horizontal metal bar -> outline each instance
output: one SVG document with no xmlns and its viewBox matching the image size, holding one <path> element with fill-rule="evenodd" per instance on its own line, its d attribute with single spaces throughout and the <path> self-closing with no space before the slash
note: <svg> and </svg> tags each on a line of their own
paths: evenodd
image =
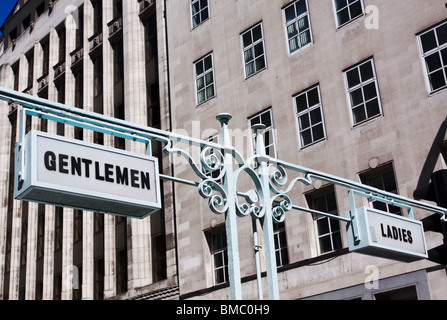
<svg viewBox="0 0 447 320">
<path fill-rule="evenodd" d="M 161 174 L 159 174 L 159 177 L 164 180 L 172 181 L 188 185 L 196 187 L 200 184 L 196 182 L 170 176 Z"/>
<path fill-rule="evenodd" d="M 324 181 L 338 185 L 357 191 L 374 194 L 374 196 L 386 199 L 389 198 L 402 205 L 410 206 L 429 211 L 439 214 L 444 221 L 447 217 L 447 209 L 416 200 L 408 198 L 392 193 L 369 186 L 357 183 L 349 180 L 311 169 L 303 167 L 284 161 L 269 157 L 267 157 L 269 162 L 282 166 L 283 168 L 304 174 L 308 177 L 312 177 Z"/>
<path fill-rule="evenodd" d="M 349 223 L 351 222 L 351 219 L 332 214 L 319 211 L 307 208 L 294 205 L 292 205 L 292 208 L 296 210 L 302 211 L 310 213 L 324 216 L 334 219 L 342 221 Z"/>
<path fill-rule="evenodd" d="M 88 123 L 115 130 L 166 143 L 168 141 L 179 142 L 200 147 L 204 147 L 208 146 L 214 148 L 223 150 L 232 154 L 240 164 L 244 162 L 239 152 L 233 147 L 225 147 L 221 145 L 210 141 L 202 140 L 146 126 L 140 125 L 134 123 L 93 112 L 78 108 L 72 107 L 56 102 L 8 89 L 0 87 L 0 100 L 2 100 L 20 105 L 25 108 L 38 110 L 42 112 L 59 116 L 65 118 L 75 119 L 78 121 Z"/>
</svg>

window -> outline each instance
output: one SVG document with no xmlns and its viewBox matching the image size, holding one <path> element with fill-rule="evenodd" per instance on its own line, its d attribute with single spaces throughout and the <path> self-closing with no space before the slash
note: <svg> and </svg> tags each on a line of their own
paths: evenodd
<svg viewBox="0 0 447 320">
<path fill-rule="evenodd" d="M 266 68 L 266 60 L 264 42 L 262 23 L 260 23 L 246 31 L 241 35 L 243 48 L 243 55 L 245 70 L 245 78 L 248 78 Z"/>
<path fill-rule="evenodd" d="M 353 123 L 356 125 L 382 114 L 378 85 L 373 59 L 370 59 L 351 68 L 344 72 L 346 86 L 352 111 Z"/>
<path fill-rule="evenodd" d="M 417 289 L 415 285 L 407 287 L 392 290 L 378 293 L 374 294 L 374 299 L 377 300 L 418 300 L 418 296 Z"/>
<path fill-rule="evenodd" d="M 250 118 L 249 117 L 250 129 L 256 124 L 264 124 L 266 127 L 263 134 L 264 139 L 265 149 L 266 155 L 272 157 L 276 157 L 276 153 L 275 140 L 273 123 L 272 110 L 270 107 L 269 109 L 265 110 L 258 114 Z"/>
<path fill-rule="evenodd" d="M 226 235 L 225 231 L 221 231 L 217 232 L 208 234 L 207 238 L 208 238 L 213 265 L 214 283 L 215 285 L 227 282 L 228 278 L 228 260 L 226 242 Z"/>
<path fill-rule="evenodd" d="M 418 37 L 422 56 L 424 60 L 429 83 L 429 89 L 431 93 L 444 88 L 447 87 L 447 21 L 419 35 Z"/>
<path fill-rule="evenodd" d="M 314 220 L 316 232 L 318 239 L 318 246 L 320 254 L 331 252 L 335 250 L 342 249 L 342 245 L 339 221 L 331 218 L 320 215 L 314 215 Z M 311 209 L 335 215 L 338 215 L 335 193 L 332 187 L 324 192 L 313 196 L 307 197 L 308 202 Z"/>
<path fill-rule="evenodd" d="M 194 28 L 209 18 L 209 7 L 208 0 L 191 0 L 191 4 L 192 24 L 193 28 Z"/>
<path fill-rule="evenodd" d="M 337 26 L 340 27 L 348 23 L 358 17 L 364 14 L 364 12 L 362 0 L 334 0 L 335 10 L 337 22 Z"/>
<path fill-rule="evenodd" d="M 212 53 L 206 56 L 198 61 L 194 63 L 195 69 L 196 84 L 197 100 L 197 105 L 199 105 L 215 96 L 215 81 L 214 76 L 213 57 Z"/>
<path fill-rule="evenodd" d="M 289 50 L 290 54 L 312 42 L 312 36 L 310 24 L 308 8 L 307 4 L 307 0 L 297 0 L 285 8 L 284 11 L 288 41 Z"/>
<path fill-rule="evenodd" d="M 219 176 L 221 172 L 220 169 L 210 172 L 204 167 L 202 167 L 202 172 L 208 177 L 213 179 L 217 179 Z M 217 133 L 216 135 L 210 136 L 207 140 L 208 142 L 212 142 L 218 144 L 219 142 L 219 136 Z M 204 156 L 207 157 L 212 157 L 214 153 L 214 149 L 209 149 L 205 152 Z M 202 148 L 201 152 L 204 152 L 202 151 L 206 148 Z"/>
<path fill-rule="evenodd" d="M 398 194 L 397 185 L 393 168 L 392 164 L 388 164 L 360 175 L 362 182 L 363 183 L 372 187 L 392 193 Z M 370 205 L 374 208 L 383 211 L 399 215 L 401 214 L 401 209 L 386 203 L 378 201 L 370 200 Z"/>
<path fill-rule="evenodd" d="M 287 246 L 285 226 L 284 222 L 280 223 L 275 223 L 273 224 L 274 236 L 275 250 L 277 267 L 279 267 L 285 265 L 289 263 L 289 259 L 288 255 Z"/>
<path fill-rule="evenodd" d="M 323 140 L 326 138 L 325 128 L 321 100 L 320 89 L 319 84 L 298 94 L 294 98 L 300 138 L 301 147 L 303 148 Z"/>
</svg>

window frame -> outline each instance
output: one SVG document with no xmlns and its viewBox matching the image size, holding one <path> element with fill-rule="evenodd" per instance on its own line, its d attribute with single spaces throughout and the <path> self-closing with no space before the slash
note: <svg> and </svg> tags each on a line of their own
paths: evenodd
<svg viewBox="0 0 447 320">
<path fill-rule="evenodd" d="M 332 2 L 333 6 L 333 11 L 336 24 L 336 28 L 339 29 L 343 27 L 356 20 L 365 15 L 365 6 L 363 0 L 353 0 L 355 1 L 359 1 L 361 6 L 361 9 L 362 13 L 354 17 L 351 17 L 351 13 L 349 10 L 350 5 L 347 2 L 348 11 L 350 18 L 349 20 L 340 24 L 339 21 L 338 16 L 338 12 L 344 9 L 346 7 L 343 7 L 343 9 L 337 10 L 336 3 L 337 0 L 333 0 Z"/>
<path fill-rule="evenodd" d="M 424 75 L 426 85 L 428 93 L 431 95 L 444 90 L 447 88 L 447 61 L 443 64 L 441 51 L 446 50 L 447 52 L 447 42 L 439 46 L 439 38 L 436 29 L 443 26 L 447 24 L 447 19 L 440 22 L 416 34 Z M 431 32 L 434 32 L 436 43 L 436 47 L 424 52 L 424 49 L 421 37 Z M 429 72 L 426 58 L 436 54 L 441 55 L 440 61 L 442 66 L 436 70 L 432 72 Z M 440 71 L 440 68 L 443 73 L 444 79 L 446 84 L 434 90 L 432 83 L 430 79 L 430 75 Z"/>
<path fill-rule="evenodd" d="M 208 20 L 210 19 L 211 15 L 210 9 L 210 5 L 209 0 L 204 0 L 207 2 L 206 9 L 208 13 L 208 17 L 203 20 L 202 21 L 201 12 L 205 10 L 205 9 L 202 8 L 201 10 L 199 7 L 199 12 L 194 15 L 193 12 L 193 5 L 198 2 L 200 7 L 200 1 L 202 0 L 190 0 L 190 16 L 191 28 L 192 30 L 198 27 Z M 194 24 L 194 18 L 198 13 L 200 16 L 201 21 L 195 25 Z"/>
<path fill-rule="evenodd" d="M 279 223 L 273 223 L 273 233 L 275 248 L 275 253 L 277 268 L 287 265 L 290 262 L 288 250 L 287 236 L 285 222 Z"/>
<path fill-rule="evenodd" d="M 265 42 L 265 37 L 263 25 L 262 20 L 244 31 L 240 35 L 240 39 L 242 50 L 242 60 L 244 68 L 244 79 L 246 80 L 267 69 L 267 56 Z M 261 38 L 253 42 L 246 47 L 244 44 L 244 35 L 248 33 L 253 31 L 259 25 L 261 29 Z M 247 64 L 246 61 L 245 54 L 249 49 L 255 51 L 254 47 L 261 43 L 262 43 L 263 54 L 256 56 L 254 52 L 253 57 Z M 257 58 L 261 57 L 263 55 L 264 67 L 257 69 L 256 66 L 256 62 Z M 255 69 L 255 71 L 247 76 L 247 65 L 253 61 Z"/>
<path fill-rule="evenodd" d="M 312 214 L 316 240 L 317 244 L 318 254 L 321 255 L 326 254 L 340 250 L 343 248 L 343 243 L 341 229 L 339 220 L 336 220 L 326 216 L 316 214 Z M 325 205 L 327 209 L 328 207 L 328 195 L 333 194 L 335 202 L 335 210 L 328 210 L 330 209 L 321 212 L 326 212 L 338 216 L 339 212 L 336 193 L 333 186 L 328 186 L 321 190 L 310 194 L 307 197 L 308 203 L 310 208 L 316 210 L 317 208 L 316 201 L 324 196 Z M 321 239 L 328 236 L 330 237 L 331 250 L 322 252 Z M 328 226 L 329 232 L 320 235 L 319 228 L 318 222 L 325 219 Z M 338 235 L 340 247 L 336 247 L 336 243 L 334 240 L 334 235 Z M 332 223 L 336 223 L 338 230 L 332 230 L 333 227 Z"/>
<path fill-rule="evenodd" d="M 274 126 L 273 111 L 271 107 L 269 107 L 253 115 L 248 118 L 248 124 L 251 131 L 252 126 L 253 126 L 252 122 L 255 118 L 259 118 L 259 122 L 258 123 L 264 124 L 262 121 L 262 115 L 269 113 L 269 117 L 271 124 L 270 126 L 266 126 L 265 130 L 263 132 L 265 148 L 266 155 L 271 156 L 269 157 L 277 158 L 277 149 L 276 136 Z M 256 134 L 252 133 L 251 137 L 252 147 L 253 153 L 255 150 L 255 138 Z M 273 142 L 267 145 L 266 143 L 267 141 L 265 138 L 266 134 L 271 134 L 272 141 Z M 270 148 L 273 147 L 274 152 L 273 156 L 269 154 L 268 149 Z"/>
<path fill-rule="evenodd" d="M 375 64 L 374 58 L 370 57 L 356 64 L 351 66 L 343 71 L 343 75 L 345 86 L 346 96 L 351 116 L 352 126 L 356 127 L 376 118 L 383 116 L 383 110 L 377 74 Z M 361 77 L 361 73 L 360 68 L 364 65 L 370 62 L 371 64 L 372 72 L 373 76 L 365 81 L 360 80 L 360 83 L 355 85 L 352 87 L 349 86 L 348 73 L 356 69 L 358 70 L 359 77 Z M 367 103 L 372 101 L 377 98 L 379 113 L 368 117 L 367 107 Z M 374 83 L 375 87 L 376 94 L 375 98 L 373 98 L 366 100 L 365 97 L 365 92 L 364 88 L 373 83 Z M 361 89 L 362 96 L 363 102 L 359 104 L 353 106 L 353 102 L 351 98 L 351 93 Z M 355 120 L 354 110 L 360 108 L 361 105 L 363 105 L 363 111 L 365 111 L 366 118 L 362 120 L 358 121 Z"/>
<path fill-rule="evenodd" d="M 285 28 L 285 33 L 287 45 L 288 53 L 289 55 L 293 55 L 301 51 L 305 48 L 313 44 L 313 35 L 312 26 L 309 7 L 308 0 L 295 0 L 282 8 L 283 14 L 283 21 Z M 302 18 L 307 17 L 308 27 L 309 32 L 310 36 L 310 41 L 304 45 L 299 46 L 298 48 L 293 51 L 291 51 L 289 35 L 288 31 L 288 27 L 293 24 L 297 24 Z M 298 1 L 304 1 L 306 6 L 306 12 L 297 16 L 289 22 L 287 20 L 286 10 L 292 6 L 295 6 Z M 291 38 L 298 38 L 305 32 L 300 32 L 298 27 L 298 34 Z M 295 11 L 296 14 L 296 8 Z"/>
<path fill-rule="evenodd" d="M 327 134 L 324 115 L 320 84 L 318 83 L 294 95 L 293 94 L 293 99 L 294 109 L 297 126 L 300 149 L 303 149 L 311 146 L 323 141 L 327 140 Z M 323 127 L 323 138 L 318 139 L 314 141 L 312 129 L 321 123 Z M 317 88 L 319 103 L 311 106 L 309 106 L 309 92 Z M 302 95 L 306 95 L 306 101 L 308 105 L 306 109 L 307 110 L 299 111 L 298 110 L 297 98 Z M 309 127 L 303 130 L 300 129 L 300 117 L 306 114 L 309 114 Z M 310 113 L 320 108 L 321 122 L 314 124 L 312 124 L 312 118 Z M 302 132 L 306 132 L 305 131 L 310 129 L 312 142 L 304 145 L 302 136 Z"/>
<path fill-rule="evenodd" d="M 396 173 L 393 162 L 389 162 L 379 166 L 379 167 L 365 171 L 359 174 L 361 180 L 363 184 L 377 188 L 381 190 L 385 191 L 399 195 L 399 188 Z M 368 199 L 368 205 L 372 208 L 394 214 L 402 216 L 402 209 L 387 203 L 382 204 L 386 206 L 386 211 L 380 208 L 376 208 L 374 205 L 375 202 L 383 203 L 378 200 L 372 200 Z M 384 175 L 391 172 L 393 174 L 395 189 L 391 190 L 387 190 L 385 184 Z M 375 178 L 380 178 L 381 185 L 382 187 L 373 186 L 371 182 Z M 389 207 L 397 209 L 395 211 L 391 211 Z"/>
<path fill-rule="evenodd" d="M 195 92 L 196 106 L 199 106 L 216 97 L 216 82 L 215 78 L 214 59 L 213 52 L 210 52 L 194 62 L 193 64 L 194 70 L 195 88 Z M 197 63 L 201 63 L 205 64 L 205 59 L 211 56 L 211 68 L 206 70 L 204 69 L 202 73 L 198 75 L 197 72 Z M 211 85 L 206 85 L 206 76 L 211 72 L 212 74 L 212 82 L 213 94 L 207 98 L 207 88 L 211 87 Z M 204 82 L 204 87 L 199 90 L 198 86 L 198 82 L 199 78 L 203 78 Z M 199 101 L 199 91 L 203 90 L 206 98 L 202 101 Z"/>
<path fill-rule="evenodd" d="M 213 285 L 218 285 L 228 283 L 229 279 L 228 258 L 228 251 L 226 239 L 226 230 L 222 227 L 216 228 L 217 230 L 210 231 L 205 233 L 208 242 L 210 255 L 211 259 L 211 263 L 213 278 Z M 218 248 L 214 248 L 214 237 L 218 236 L 221 237 L 221 241 L 223 246 Z M 223 269 L 223 273 L 224 281 L 219 282 L 217 281 L 216 272 L 221 269 Z M 223 265 L 216 267 L 215 259 L 215 255 L 222 255 L 222 259 Z"/>
</svg>

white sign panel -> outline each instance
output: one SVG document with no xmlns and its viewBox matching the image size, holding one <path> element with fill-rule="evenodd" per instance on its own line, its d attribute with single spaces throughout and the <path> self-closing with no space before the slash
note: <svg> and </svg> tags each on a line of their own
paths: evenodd
<svg viewBox="0 0 447 320">
<path fill-rule="evenodd" d="M 17 152 L 15 197 L 22 200 L 33 201 L 59 206 L 64 206 L 98 212 L 109 213 L 128 217 L 143 218 L 161 208 L 161 203 L 159 185 L 158 160 L 152 157 L 58 136 L 38 131 L 32 131 L 26 135 L 23 147 Z"/>
<path fill-rule="evenodd" d="M 423 259 L 428 257 L 424 232 L 422 222 L 367 207 L 363 207 L 356 210 L 353 223 L 348 224 L 348 229 L 347 233 L 350 251 L 354 251 L 375 256 L 382 257 L 407 262 Z M 354 235 L 354 229 L 357 224 L 358 228 L 358 239 Z"/>
</svg>

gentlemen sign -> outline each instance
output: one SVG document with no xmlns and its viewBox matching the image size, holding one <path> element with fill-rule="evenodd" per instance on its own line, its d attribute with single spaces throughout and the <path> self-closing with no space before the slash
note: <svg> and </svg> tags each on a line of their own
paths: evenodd
<svg viewBox="0 0 447 320">
<path fill-rule="evenodd" d="M 409 262 L 427 258 L 427 250 L 422 222 L 367 207 L 363 207 L 356 210 L 353 221 L 347 225 L 347 232 L 350 252 L 352 251 L 400 261 Z M 354 235 L 354 227 L 358 225 L 358 239 Z"/>
<path fill-rule="evenodd" d="M 159 183 L 158 163 L 157 159 L 149 156 L 128 152 L 99 145 L 48 134 L 40 131 L 31 131 L 26 136 L 22 146 L 17 148 L 16 183 L 15 197 L 20 200 L 31 201 L 60 206 L 65 206 L 79 209 L 137 218 L 143 218 L 159 210 L 161 206 Z"/>
</svg>

